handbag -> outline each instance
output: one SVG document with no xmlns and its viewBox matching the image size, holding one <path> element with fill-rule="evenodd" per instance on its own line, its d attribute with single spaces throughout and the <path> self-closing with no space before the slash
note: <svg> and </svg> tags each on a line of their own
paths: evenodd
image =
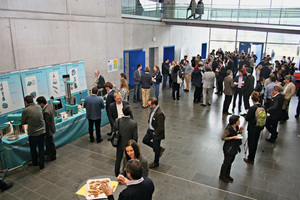
<svg viewBox="0 0 300 200">
<path fill-rule="evenodd" d="M 112 133 L 112 135 L 110 139 L 111 143 L 113 147 L 117 147 L 120 141 L 121 135 L 119 134 L 119 130 L 115 128 L 115 129 Z M 118 129 L 119 127 L 119 121 L 117 118 L 118 122 L 117 122 L 118 124 Z"/>
</svg>

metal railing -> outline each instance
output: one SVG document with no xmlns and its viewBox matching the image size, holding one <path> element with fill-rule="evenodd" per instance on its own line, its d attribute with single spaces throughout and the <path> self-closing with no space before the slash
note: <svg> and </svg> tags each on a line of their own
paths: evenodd
<svg viewBox="0 0 300 200">
<path fill-rule="evenodd" d="M 276 25 L 292 25 L 296 26 L 300 25 L 300 8 L 235 8 L 230 8 L 226 7 L 222 8 L 217 8 L 210 5 L 204 5 L 204 13 L 205 14 L 201 15 L 201 20 L 216 21 L 236 22 L 245 23 L 269 24 Z M 131 15 L 151 17 L 155 18 L 164 19 L 187 19 L 193 12 L 189 9 L 188 10 L 189 5 L 180 5 L 176 4 L 174 5 L 157 3 L 156 5 L 148 6 L 144 6 L 140 5 L 128 7 L 124 6 L 122 8 L 122 14 Z M 199 17 L 199 14 L 195 14 L 195 18 Z M 189 19 L 194 21 L 194 16 Z"/>
</svg>

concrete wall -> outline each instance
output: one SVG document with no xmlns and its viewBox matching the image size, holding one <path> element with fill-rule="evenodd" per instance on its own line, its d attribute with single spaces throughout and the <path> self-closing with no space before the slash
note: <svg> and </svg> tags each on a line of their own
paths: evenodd
<svg viewBox="0 0 300 200">
<path fill-rule="evenodd" d="M 155 63 L 160 66 L 163 60 L 163 46 L 175 45 L 176 49 L 175 59 L 179 60 L 180 46 L 187 46 L 200 47 L 202 42 L 208 42 L 208 29 L 200 28 L 173 26 L 168 26 L 163 23 L 143 20 L 121 19 L 121 1 L 101 0 L 42 0 L 0 0 L 0 71 L 6 71 L 31 68 L 32 67 L 43 66 L 80 60 L 84 60 L 86 69 L 87 83 L 88 87 L 91 88 L 94 80 L 93 70 L 99 69 L 105 79 L 119 85 L 119 75 L 123 70 L 123 50 L 139 49 L 142 48 L 146 51 L 146 65 L 148 65 L 149 48 L 154 47 L 159 47 L 159 63 Z M 106 66 L 108 60 L 117 58 L 119 61 L 119 70 L 108 74 Z M 152 41 L 155 36 L 156 40 Z"/>
</svg>

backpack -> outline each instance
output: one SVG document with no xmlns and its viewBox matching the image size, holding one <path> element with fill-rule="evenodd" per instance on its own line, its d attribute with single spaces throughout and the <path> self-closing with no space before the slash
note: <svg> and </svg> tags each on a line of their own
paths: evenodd
<svg viewBox="0 0 300 200">
<path fill-rule="evenodd" d="M 257 107 L 256 111 L 255 112 L 255 117 L 256 123 L 255 123 L 257 127 L 264 127 L 266 123 L 267 115 L 266 111 L 264 107 Z"/>
</svg>

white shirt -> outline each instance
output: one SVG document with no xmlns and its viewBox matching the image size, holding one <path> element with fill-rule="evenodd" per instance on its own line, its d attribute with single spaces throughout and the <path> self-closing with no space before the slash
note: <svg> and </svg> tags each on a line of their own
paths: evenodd
<svg viewBox="0 0 300 200">
<path fill-rule="evenodd" d="M 118 118 L 120 118 L 124 116 L 122 109 L 123 108 L 123 104 L 121 103 L 122 104 L 118 104 L 116 103 L 117 110 L 118 116 Z"/>
</svg>

